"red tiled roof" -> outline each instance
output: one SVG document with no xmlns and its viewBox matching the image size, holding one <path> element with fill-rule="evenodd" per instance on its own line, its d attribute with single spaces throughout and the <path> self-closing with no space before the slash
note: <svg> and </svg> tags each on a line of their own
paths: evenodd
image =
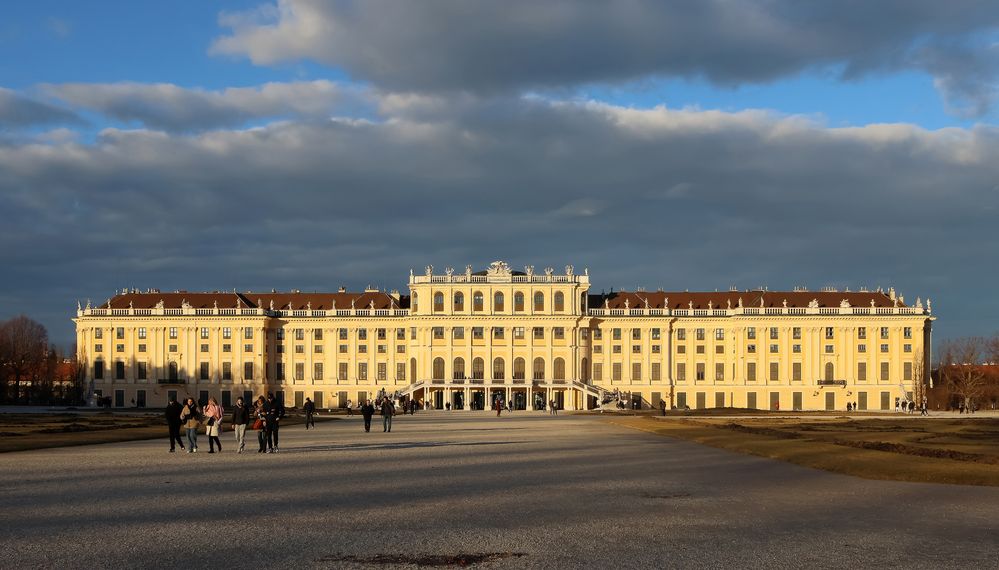
<svg viewBox="0 0 999 570">
<path fill-rule="evenodd" d="M 358 309 L 370 308 L 373 301 L 375 309 L 409 308 L 409 296 L 403 296 L 397 301 L 389 293 L 379 292 L 309 293 L 274 293 L 192 292 L 148 293 L 136 292 L 119 294 L 109 300 L 112 309 L 126 309 L 130 307 L 138 309 L 154 308 L 162 301 L 164 308 L 181 308 L 185 302 L 195 308 L 212 308 L 216 305 L 220 308 L 259 308 L 270 309 L 272 301 L 274 310 L 301 310 L 309 308 L 316 310 L 332 310 L 334 306 L 338 309 L 349 309 L 353 306 Z"/>
</svg>

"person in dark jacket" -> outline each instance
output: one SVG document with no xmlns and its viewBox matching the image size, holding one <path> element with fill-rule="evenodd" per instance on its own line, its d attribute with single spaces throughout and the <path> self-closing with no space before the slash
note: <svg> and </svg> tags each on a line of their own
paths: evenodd
<svg viewBox="0 0 999 570">
<path fill-rule="evenodd" d="M 315 427 L 314 419 L 315 409 L 315 405 L 310 398 L 306 398 L 303 406 L 303 410 L 305 415 L 305 426 L 307 431 L 310 426 L 314 429 Z"/>
<path fill-rule="evenodd" d="M 232 426 L 235 433 L 236 441 L 238 445 L 237 453 L 242 453 L 245 446 L 245 432 L 250 419 L 250 412 L 249 407 L 245 405 L 243 398 L 238 397 L 232 413 Z"/>
<path fill-rule="evenodd" d="M 367 400 L 360 408 L 361 413 L 364 420 L 364 424 L 365 432 L 370 432 L 372 418 L 375 412 L 375 408 L 371 401 L 372 400 Z"/>
<path fill-rule="evenodd" d="M 274 453 L 279 451 L 279 425 L 280 419 L 284 417 L 284 408 L 280 401 L 274 398 L 273 394 L 269 393 L 267 399 L 265 406 L 265 429 L 267 434 L 268 452 Z"/>
<path fill-rule="evenodd" d="M 181 420 L 180 418 L 183 407 L 176 399 L 175 397 L 171 397 L 169 402 L 165 410 L 165 415 L 169 430 L 170 444 L 170 452 L 175 452 L 175 445 L 179 445 L 180 449 L 184 451 L 185 447 L 180 436 Z"/>
<path fill-rule="evenodd" d="M 390 398 L 384 398 L 381 405 L 381 414 L 383 417 L 383 432 L 391 432 L 392 422 L 392 418 L 395 414 L 395 407 Z"/>
</svg>

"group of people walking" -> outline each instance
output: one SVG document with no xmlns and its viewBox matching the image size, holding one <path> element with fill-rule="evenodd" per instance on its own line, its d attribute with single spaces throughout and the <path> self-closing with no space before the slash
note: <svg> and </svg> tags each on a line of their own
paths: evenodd
<svg viewBox="0 0 999 570">
<path fill-rule="evenodd" d="M 170 435 L 170 452 L 175 452 L 177 447 L 190 453 L 196 453 L 198 449 L 198 431 L 203 428 L 209 440 L 209 453 L 222 452 L 223 447 L 220 439 L 225 411 L 213 396 L 203 408 L 193 398 L 189 397 L 181 404 L 172 397 L 166 408 L 165 413 Z M 273 453 L 279 450 L 280 421 L 285 417 L 285 407 L 269 393 L 266 397 L 262 395 L 250 407 L 242 397 L 238 398 L 231 412 L 230 424 L 234 432 L 238 453 L 245 451 L 245 434 L 248 426 L 253 430 L 258 432 L 258 453 Z M 186 432 L 187 446 L 185 446 L 179 431 L 183 428 Z M 307 429 L 310 423 L 314 428 L 314 420 L 307 413 Z"/>
</svg>

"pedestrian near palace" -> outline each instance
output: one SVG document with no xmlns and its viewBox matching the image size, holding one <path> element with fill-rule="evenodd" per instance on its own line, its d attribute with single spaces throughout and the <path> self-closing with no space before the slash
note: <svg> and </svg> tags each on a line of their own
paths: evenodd
<svg viewBox="0 0 999 570">
<path fill-rule="evenodd" d="M 267 419 L 267 405 L 264 396 L 259 396 L 256 402 L 254 413 L 255 420 L 252 428 L 258 432 L 258 442 L 259 446 L 258 453 L 266 453 L 269 440 L 268 440 L 266 423 Z"/>
<path fill-rule="evenodd" d="M 381 414 L 383 418 L 383 432 L 391 432 L 392 424 L 392 418 L 395 413 L 395 407 L 390 398 L 384 398 L 381 405 Z"/>
<path fill-rule="evenodd" d="M 353 415 L 352 401 L 348 399 L 346 402 L 346 407 L 348 417 Z"/>
<path fill-rule="evenodd" d="M 371 423 L 373 415 L 375 411 L 374 405 L 372 404 L 371 400 L 367 400 L 366 403 L 362 404 L 360 408 L 361 413 L 364 421 L 364 426 L 365 432 L 370 432 Z"/>
<path fill-rule="evenodd" d="M 232 413 L 232 425 L 235 435 L 237 446 L 237 453 L 242 453 L 245 446 L 245 432 L 250 419 L 250 410 L 245 404 L 243 398 L 238 397 Z"/>
<path fill-rule="evenodd" d="M 215 445 L 221 454 L 222 449 L 222 444 L 219 436 L 221 431 L 221 424 L 223 419 L 224 411 L 221 405 L 216 401 L 214 397 L 210 397 L 204 411 L 206 426 L 206 434 L 208 437 L 210 449 L 208 453 L 215 453 Z"/>
<path fill-rule="evenodd" d="M 310 398 L 306 398 L 303 407 L 303 411 L 305 415 L 305 427 L 307 431 L 311 426 L 314 430 L 315 426 L 314 419 L 315 409 L 315 405 Z"/>
<path fill-rule="evenodd" d="M 185 448 L 180 435 L 181 421 L 181 415 L 183 407 L 176 399 L 176 397 L 171 397 L 165 411 L 165 415 L 169 430 L 170 444 L 170 452 L 175 452 L 175 444 L 179 446 L 182 451 Z"/>
<path fill-rule="evenodd" d="M 201 410 L 193 398 L 188 397 L 181 414 L 181 420 L 185 429 L 188 442 L 187 453 L 197 453 L 197 431 L 200 426 L 202 414 Z"/>
</svg>

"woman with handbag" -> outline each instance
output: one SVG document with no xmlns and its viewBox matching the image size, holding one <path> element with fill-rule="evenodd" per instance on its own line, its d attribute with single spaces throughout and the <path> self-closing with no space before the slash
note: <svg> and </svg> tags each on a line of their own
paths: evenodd
<svg viewBox="0 0 999 570">
<path fill-rule="evenodd" d="M 206 435 L 208 436 L 210 449 L 208 453 L 215 453 L 214 448 L 217 445 L 220 454 L 223 448 L 219 437 L 224 410 L 213 397 L 209 397 L 208 403 L 205 408 L 204 413 L 206 420 Z"/>
<path fill-rule="evenodd" d="M 201 410 L 198 406 L 193 398 L 188 397 L 181 413 L 181 420 L 185 428 L 188 441 L 188 453 L 193 453 L 197 452 L 197 431 L 200 426 L 201 420 Z"/>
<path fill-rule="evenodd" d="M 252 427 L 253 430 L 257 431 L 259 447 L 258 453 L 266 453 L 266 435 L 265 431 L 266 423 L 266 415 L 265 400 L 263 396 L 259 396 L 255 404 L 254 415 L 255 420 Z"/>
</svg>

